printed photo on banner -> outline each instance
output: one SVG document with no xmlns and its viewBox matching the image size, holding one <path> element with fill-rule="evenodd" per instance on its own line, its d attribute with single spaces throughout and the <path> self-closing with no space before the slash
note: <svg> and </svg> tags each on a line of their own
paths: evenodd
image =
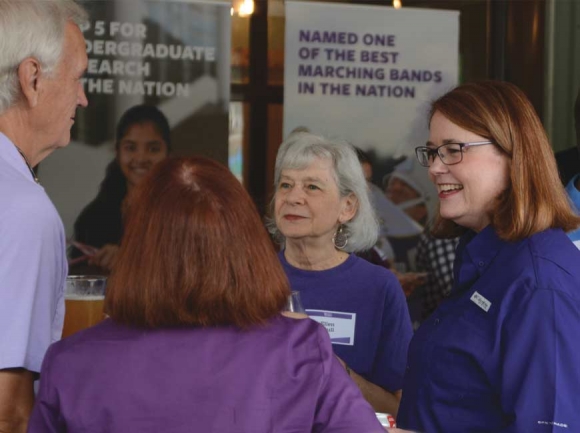
<svg viewBox="0 0 580 433">
<path fill-rule="evenodd" d="M 90 22 L 82 28 L 88 56 L 88 68 L 81 81 L 89 102 L 88 108 L 78 111 L 72 133 L 72 142 L 63 152 L 55 152 L 39 166 L 40 181 L 55 204 L 64 222 L 67 237 L 71 244 L 71 259 L 79 260 L 88 255 L 81 250 L 94 252 L 106 245 L 115 245 L 122 233 L 122 214 L 127 194 L 151 169 L 155 164 L 169 155 L 204 155 L 228 165 L 230 94 L 230 2 L 223 2 L 119 0 L 105 1 L 78 0 L 89 12 Z"/>
</svg>

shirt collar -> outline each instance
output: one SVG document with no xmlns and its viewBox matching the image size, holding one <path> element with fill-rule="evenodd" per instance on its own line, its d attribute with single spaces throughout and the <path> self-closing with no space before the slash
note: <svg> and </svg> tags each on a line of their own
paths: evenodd
<svg viewBox="0 0 580 433">
<path fill-rule="evenodd" d="M 457 249 L 456 261 L 454 267 L 454 279 L 455 277 L 454 291 L 463 291 L 472 285 L 486 270 L 500 251 L 507 243 L 499 237 L 492 226 L 490 224 L 479 233 L 469 231 L 462 236 Z"/>
<path fill-rule="evenodd" d="M 30 180 L 32 183 L 36 184 L 36 183 L 31 174 L 26 163 L 13 142 L 5 135 L 0 131 L 0 158 L 4 160 L 7 164 L 23 175 L 26 179 Z"/>
</svg>

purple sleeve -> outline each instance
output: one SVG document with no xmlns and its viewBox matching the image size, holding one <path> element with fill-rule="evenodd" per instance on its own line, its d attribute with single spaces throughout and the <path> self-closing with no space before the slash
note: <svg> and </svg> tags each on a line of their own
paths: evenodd
<svg viewBox="0 0 580 433">
<path fill-rule="evenodd" d="M 502 341 L 505 348 L 500 379 L 502 408 L 505 413 L 512 415 L 514 422 L 501 433 L 529 432 L 580 431 L 580 419 L 578 415 L 578 391 L 580 387 L 580 374 L 577 369 L 580 364 L 580 348 L 578 344 L 578 331 L 580 323 L 577 307 L 578 303 L 568 295 L 554 290 L 543 290 L 539 289 L 531 292 L 518 308 L 509 312 L 509 320 L 505 321 Z"/>
<path fill-rule="evenodd" d="M 336 358 L 333 352 L 328 333 L 322 326 L 317 326 L 317 335 L 323 369 L 323 375 L 321 379 L 313 429 L 313 433 L 384 433 L 384 429 L 378 421 L 374 411 L 364 398 L 356 385 Z"/>
<path fill-rule="evenodd" d="M 380 339 L 370 381 L 392 392 L 402 389 L 403 380 L 407 359 L 408 348 L 413 332 L 408 308 L 403 290 L 395 276 L 389 271 L 389 276 L 385 284 L 387 293 L 383 310 Z"/>
<path fill-rule="evenodd" d="M 54 353 L 54 345 L 48 349 L 42 364 L 40 380 L 40 385 L 28 426 L 27 433 L 54 433 L 67 431 L 61 419 L 58 404 L 58 397 L 55 391 L 50 385 L 51 377 L 50 367 L 53 353 Z"/>
</svg>

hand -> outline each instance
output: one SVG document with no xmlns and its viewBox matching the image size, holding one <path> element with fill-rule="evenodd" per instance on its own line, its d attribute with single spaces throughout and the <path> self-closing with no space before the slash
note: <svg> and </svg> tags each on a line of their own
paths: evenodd
<svg viewBox="0 0 580 433">
<path fill-rule="evenodd" d="M 89 264 L 98 266 L 109 271 L 111 271 L 115 263 L 117 254 L 120 246 L 113 244 L 106 244 L 97 251 L 89 260 Z"/>
<path fill-rule="evenodd" d="M 341 358 L 336 355 L 335 356 L 336 358 L 345 370 L 346 370 L 346 364 Z"/>
</svg>

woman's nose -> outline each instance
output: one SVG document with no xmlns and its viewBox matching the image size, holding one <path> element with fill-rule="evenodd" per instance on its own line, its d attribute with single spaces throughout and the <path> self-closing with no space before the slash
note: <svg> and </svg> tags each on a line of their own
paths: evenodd
<svg viewBox="0 0 580 433">
<path fill-rule="evenodd" d="M 150 156 L 148 151 L 145 149 L 139 149 L 135 152 L 134 156 L 134 160 L 141 163 L 150 161 Z"/>
<path fill-rule="evenodd" d="M 286 201 L 291 204 L 300 204 L 304 203 L 304 195 L 303 191 L 299 188 L 295 187 L 291 187 L 288 191 L 286 195 Z"/>
<path fill-rule="evenodd" d="M 437 154 L 431 162 L 429 166 L 429 174 L 433 176 L 444 173 L 448 172 L 448 166 L 443 163 L 440 156 Z"/>
</svg>

